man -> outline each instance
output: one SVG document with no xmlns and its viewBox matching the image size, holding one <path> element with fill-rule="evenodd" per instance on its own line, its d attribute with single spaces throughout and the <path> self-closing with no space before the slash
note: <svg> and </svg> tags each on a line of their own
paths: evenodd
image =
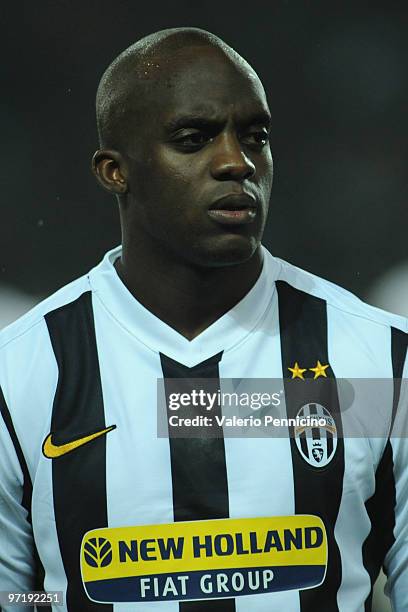
<svg viewBox="0 0 408 612">
<path fill-rule="evenodd" d="M 0 432 L 0 523 L 3 545 L 0 552 L 0 590 L 20 591 L 34 588 L 34 547 L 45 572 L 45 590 L 63 590 L 65 611 L 145 611 L 341 611 L 370 609 L 372 585 L 384 561 L 389 574 L 389 588 L 397 610 L 408 609 L 406 534 L 408 512 L 406 475 L 407 447 L 400 439 L 384 437 L 343 439 L 339 397 L 335 385 L 324 387 L 319 382 L 344 377 L 401 379 L 406 351 L 406 321 L 365 305 L 345 291 L 272 257 L 261 245 L 272 183 L 273 166 L 269 143 L 270 116 L 264 90 L 255 72 L 238 54 L 212 34 L 190 27 L 159 32 L 139 41 L 120 55 L 104 73 L 96 96 L 100 148 L 95 154 L 92 167 L 100 183 L 118 197 L 122 231 L 122 247 L 109 252 L 98 267 L 54 295 L 0 334 L 1 427 Z M 207 434 L 203 425 L 193 437 L 157 437 L 157 380 L 164 378 L 168 413 L 173 380 L 205 379 L 205 389 L 218 389 L 221 379 L 283 379 L 286 415 L 324 415 L 326 427 L 297 429 L 290 437 L 232 438 Z M 382 406 L 390 420 L 398 407 L 399 387 L 397 382 Z M 318 395 L 308 384 L 312 378 L 318 382 Z M 220 419 L 221 409 L 217 402 L 213 411 Z"/>
</svg>

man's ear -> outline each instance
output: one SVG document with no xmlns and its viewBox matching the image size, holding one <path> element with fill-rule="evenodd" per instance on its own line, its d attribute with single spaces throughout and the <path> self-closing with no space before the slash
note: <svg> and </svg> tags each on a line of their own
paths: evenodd
<svg viewBox="0 0 408 612">
<path fill-rule="evenodd" d="M 125 161 L 123 157 L 118 151 L 106 149 L 100 149 L 95 152 L 92 159 L 92 170 L 101 186 L 110 192 L 118 195 L 122 195 L 126 193 L 128 189 L 127 178 L 127 171 Z"/>
</svg>

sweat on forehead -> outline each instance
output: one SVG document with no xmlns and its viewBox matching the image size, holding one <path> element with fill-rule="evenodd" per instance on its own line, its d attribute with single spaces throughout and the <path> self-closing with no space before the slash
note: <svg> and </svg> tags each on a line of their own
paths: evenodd
<svg viewBox="0 0 408 612">
<path fill-rule="evenodd" d="M 143 108 L 143 101 L 146 97 L 147 92 L 152 90 L 156 77 L 165 74 L 175 63 L 178 56 L 183 55 L 183 51 L 191 47 L 201 46 L 216 49 L 233 63 L 247 71 L 254 72 L 247 62 L 234 50 L 223 41 L 212 33 L 196 28 L 174 28 L 156 32 L 139 40 L 125 50 L 112 62 L 103 75 L 99 84 L 96 99 L 96 111 L 99 140 L 102 147 L 119 148 L 125 144 L 128 114 L 131 109 L 133 115 Z"/>
</svg>

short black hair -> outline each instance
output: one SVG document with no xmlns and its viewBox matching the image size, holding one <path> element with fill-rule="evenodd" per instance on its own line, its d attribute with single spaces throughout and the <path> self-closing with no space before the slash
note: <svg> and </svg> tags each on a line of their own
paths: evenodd
<svg viewBox="0 0 408 612">
<path fill-rule="evenodd" d="M 197 28 L 183 27 L 162 30 L 151 34 L 135 42 L 116 57 L 103 74 L 98 87 L 96 98 L 96 111 L 99 142 L 101 147 L 108 148 L 121 149 L 125 143 L 127 120 L 130 106 L 133 114 L 143 101 L 147 88 L 152 87 L 154 68 L 160 68 L 158 62 L 171 62 L 172 54 L 187 47 L 198 46 L 209 46 L 216 47 L 235 63 L 244 65 L 246 69 L 252 69 L 246 61 L 233 49 L 217 36 L 207 31 Z"/>
</svg>

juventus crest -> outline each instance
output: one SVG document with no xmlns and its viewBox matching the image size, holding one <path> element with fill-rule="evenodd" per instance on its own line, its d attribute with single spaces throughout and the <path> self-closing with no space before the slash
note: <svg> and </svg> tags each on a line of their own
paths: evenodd
<svg viewBox="0 0 408 612">
<path fill-rule="evenodd" d="M 322 405 L 315 403 L 311 403 L 303 406 L 298 412 L 297 416 L 300 420 L 308 417 L 320 420 L 318 426 L 297 426 L 295 429 L 295 441 L 300 454 L 305 461 L 312 466 L 318 468 L 322 468 L 328 465 L 333 458 L 335 454 L 337 446 L 337 430 L 335 421 L 328 410 Z"/>
</svg>

